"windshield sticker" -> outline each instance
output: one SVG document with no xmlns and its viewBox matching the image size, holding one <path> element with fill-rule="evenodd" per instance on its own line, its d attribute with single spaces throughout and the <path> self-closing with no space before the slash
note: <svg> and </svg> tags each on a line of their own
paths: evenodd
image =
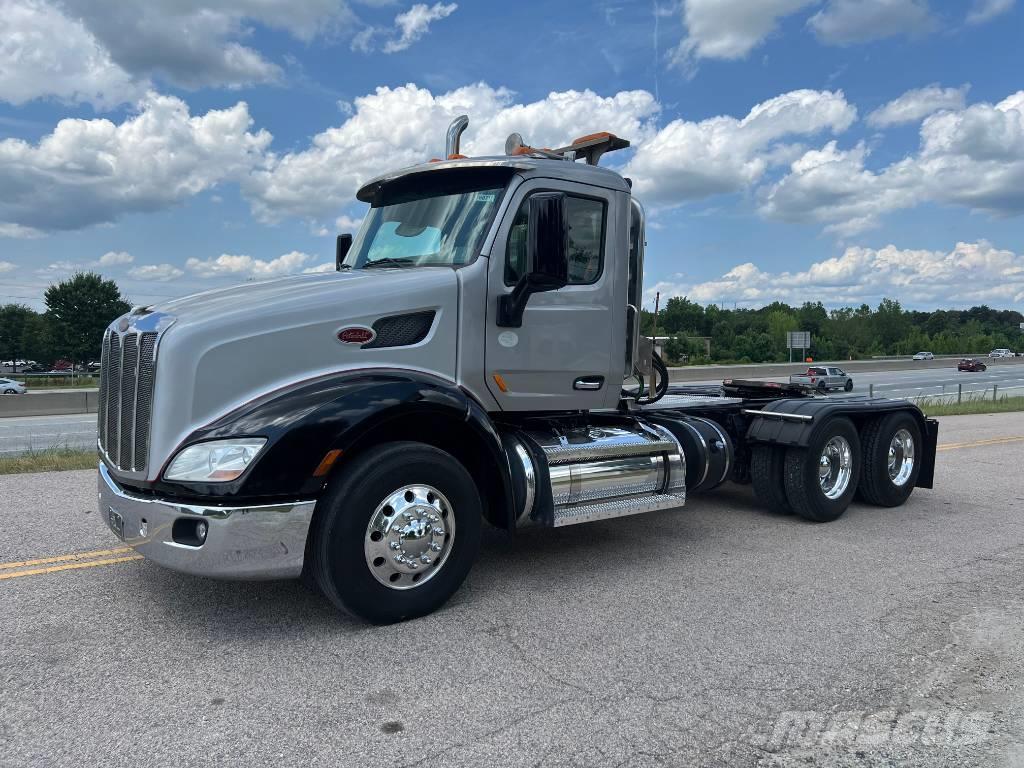
<svg viewBox="0 0 1024 768">
<path fill-rule="evenodd" d="M 476 202 L 487 203 L 493 203 L 496 198 L 496 194 L 492 192 L 478 192 L 475 198 Z"/>
</svg>

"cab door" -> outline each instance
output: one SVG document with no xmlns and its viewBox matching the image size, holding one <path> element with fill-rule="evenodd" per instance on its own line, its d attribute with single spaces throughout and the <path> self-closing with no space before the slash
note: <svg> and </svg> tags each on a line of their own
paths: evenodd
<svg viewBox="0 0 1024 768">
<path fill-rule="evenodd" d="M 622 330 L 626 299 L 616 302 L 616 296 L 625 296 L 624 258 L 616 258 L 626 238 L 624 222 L 618 219 L 625 207 L 616 204 L 619 193 L 596 187 L 546 179 L 532 179 L 519 186 L 499 228 L 489 259 L 484 376 L 489 390 L 502 409 L 512 411 L 584 410 L 614 407 L 620 397 L 626 338 Z M 569 229 L 568 284 L 559 289 L 532 294 L 526 306 L 520 327 L 501 327 L 497 323 L 499 297 L 511 292 L 525 268 L 530 195 L 553 191 L 566 193 L 565 205 Z"/>
</svg>

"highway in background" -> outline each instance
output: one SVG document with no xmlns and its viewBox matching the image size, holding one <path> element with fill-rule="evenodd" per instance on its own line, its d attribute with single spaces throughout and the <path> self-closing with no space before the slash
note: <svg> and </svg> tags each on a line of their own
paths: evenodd
<svg viewBox="0 0 1024 768">
<path fill-rule="evenodd" d="M 880 396 L 900 398 L 945 397 L 955 399 L 961 386 L 964 398 L 992 398 L 994 386 L 1000 395 L 1024 396 L 1024 365 L 992 360 L 987 371 L 976 373 L 957 373 L 955 360 L 949 360 L 948 365 L 915 370 L 863 371 L 864 361 L 847 367 L 854 380 L 853 395 L 874 394 Z M 53 447 L 92 448 L 96 442 L 96 414 L 75 414 L 70 415 L 13 417 L 0 418 L 0 456 L 32 450 L 41 450 Z M 715 378 L 692 380 L 696 369 L 672 369 L 672 383 L 719 384 L 724 377 L 787 381 L 789 373 L 799 373 L 806 370 L 806 365 L 797 363 L 790 366 L 747 366 L 731 368 L 716 365 L 713 369 Z M 772 370 L 773 375 L 757 376 L 758 370 Z M 845 393 L 832 393 L 833 397 L 845 396 Z M 931 366 L 940 365 L 939 361 L 932 361 Z"/>
<path fill-rule="evenodd" d="M 1024 396 L 1024 365 L 1014 364 L 991 364 L 986 372 L 970 373 L 956 371 L 956 361 L 950 361 L 947 368 L 926 368 L 919 370 L 879 371 L 862 372 L 851 368 L 847 371 L 853 377 L 854 387 L 852 394 L 870 394 L 901 398 L 914 398 L 944 396 L 952 398 L 958 395 L 958 388 L 962 388 L 963 397 L 992 398 L 994 386 L 999 394 Z M 755 376 L 755 370 L 745 369 L 734 377 L 773 381 L 787 381 L 788 375 Z M 807 370 L 807 364 L 794 364 L 790 373 L 801 373 Z M 688 381 L 684 383 L 707 384 L 719 384 L 721 379 L 707 379 L 700 381 Z"/>
</svg>

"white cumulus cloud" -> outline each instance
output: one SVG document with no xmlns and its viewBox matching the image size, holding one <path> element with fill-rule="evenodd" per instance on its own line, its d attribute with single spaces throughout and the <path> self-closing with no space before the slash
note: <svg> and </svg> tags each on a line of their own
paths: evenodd
<svg viewBox="0 0 1024 768">
<path fill-rule="evenodd" d="M 137 105 L 137 111 L 118 124 L 105 119 L 62 119 L 52 132 L 34 144 L 18 139 L 0 140 L 0 228 L 15 226 L 14 232 L 68 230 L 118 219 L 129 212 L 161 210 L 226 180 L 235 180 L 245 175 L 259 161 L 272 138 L 266 131 L 250 132 L 252 121 L 244 101 L 224 110 L 211 110 L 204 115 L 190 115 L 187 105 L 178 98 L 150 93 Z"/>
<path fill-rule="evenodd" d="M 662 206 L 670 206 L 716 194 L 739 191 L 759 181 L 773 163 L 789 154 L 781 143 L 783 139 L 829 131 L 837 133 L 846 130 L 856 118 L 856 109 L 846 101 L 842 92 L 802 90 L 786 93 L 754 106 L 744 118 L 720 116 L 697 122 L 675 119 L 642 143 L 623 172 L 634 179 L 634 188 L 646 200 Z"/>
<path fill-rule="evenodd" d="M 936 83 L 923 88 L 910 90 L 869 114 L 867 120 L 870 125 L 877 127 L 883 127 L 919 121 L 931 114 L 944 109 L 960 110 L 964 108 L 966 96 L 970 86 L 966 85 L 956 88 L 943 88 Z"/>
<path fill-rule="evenodd" d="M 778 20 L 803 8 L 816 4 L 819 0 L 684 0 L 682 7 L 683 20 L 688 33 L 674 55 L 678 62 L 692 58 L 731 59 L 740 59 L 745 57 L 777 28 Z"/>
<path fill-rule="evenodd" d="M 293 251 L 268 261 L 245 255 L 223 254 L 217 257 L 204 260 L 193 258 L 187 259 L 185 266 L 188 271 L 200 277 L 239 276 L 258 278 L 269 278 L 300 272 L 312 256 L 298 251 Z"/>
<path fill-rule="evenodd" d="M 972 24 L 983 24 L 998 16 L 1010 11 L 1014 7 L 1016 0 L 974 0 L 968 13 L 966 19 L 967 23 Z"/>
<path fill-rule="evenodd" d="M 374 93 L 354 99 L 352 114 L 342 124 L 315 135 L 308 150 L 268 156 L 266 163 L 245 182 L 243 190 L 260 218 L 273 221 L 287 215 L 306 217 L 337 215 L 338 209 L 351 203 L 360 184 L 388 170 L 420 163 L 443 154 L 446 127 L 455 116 L 467 112 L 472 120 L 463 140 L 462 150 L 469 155 L 501 155 L 508 133 L 519 130 L 534 145 L 555 146 L 584 134 L 603 129 L 631 139 L 642 139 L 653 132 L 652 118 L 660 108 L 647 91 L 624 91 L 605 98 L 589 90 L 550 93 L 546 98 L 526 104 L 516 103 L 510 91 L 480 83 L 435 95 L 430 90 L 411 84 L 394 88 L 378 87 Z"/>
<path fill-rule="evenodd" d="M 158 281 L 162 282 L 172 280 L 180 277 L 184 275 L 183 270 L 169 263 L 163 263 L 152 265 L 142 265 L 133 268 L 128 271 L 128 275 L 134 279 L 148 281 Z"/>
<path fill-rule="evenodd" d="M 0 273 L 6 273 L 12 271 L 16 269 L 16 265 L 10 262 L 4 261 L 0 261 Z"/>
<path fill-rule="evenodd" d="M 883 215 L 926 202 L 961 206 L 998 215 L 1018 215 L 1024 213 L 1024 91 L 1017 92 L 996 104 L 978 103 L 961 110 L 941 111 L 926 118 L 920 129 L 921 142 L 918 153 L 878 170 L 867 168 L 868 149 L 862 144 L 845 151 L 832 142 L 821 149 L 809 151 L 791 164 L 790 173 L 774 184 L 760 190 L 761 210 L 765 215 L 789 221 L 818 221 L 846 236 L 875 225 Z"/>
<path fill-rule="evenodd" d="M 126 251 L 111 251 L 102 255 L 96 263 L 99 266 L 110 266 L 130 264 L 134 261 L 134 257 Z"/>
<path fill-rule="evenodd" d="M 438 2 L 431 6 L 421 3 L 415 4 L 407 11 L 395 17 L 395 26 L 400 33 L 397 39 L 390 40 L 385 44 L 383 49 L 385 53 L 392 53 L 405 50 L 427 33 L 432 23 L 445 18 L 452 14 L 458 7 L 456 3 L 446 3 Z"/>
<path fill-rule="evenodd" d="M 814 263 L 802 271 L 767 272 L 749 262 L 735 266 L 715 280 L 693 283 L 660 282 L 647 291 L 651 299 L 658 290 L 663 302 L 672 295 L 686 296 L 700 303 L 736 303 L 747 306 L 761 306 L 779 300 L 797 304 L 807 301 L 820 301 L 831 306 L 874 303 L 885 297 L 899 296 L 907 304 L 924 307 L 945 306 L 969 306 L 984 303 L 1006 305 L 1024 302 L 1024 256 L 995 246 L 984 240 L 974 243 L 959 242 L 949 251 L 902 249 L 890 244 L 882 248 L 848 247 L 842 255 Z"/>
<path fill-rule="evenodd" d="M 69 104 L 88 103 L 99 109 L 106 109 L 138 97 L 144 89 L 133 77 L 113 61 L 108 51 L 80 20 L 69 17 L 52 4 L 38 0 L 0 0 L 0 100 L 17 105 L 45 96 Z"/>
<path fill-rule="evenodd" d="M 898 35 L 919 36 L 931 30 L 934 24 L 929 11 L 927 0 L 830 0 L 827 6 L 809 19 L 808 24 L 822 42 L 839 45 L 861 43 Z"/>
</svg>

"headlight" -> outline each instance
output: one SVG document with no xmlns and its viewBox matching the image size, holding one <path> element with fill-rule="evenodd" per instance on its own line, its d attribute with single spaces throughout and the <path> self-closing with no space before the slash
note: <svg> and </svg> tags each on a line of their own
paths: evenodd
<svg viewBox="0 0 1024 768">
<path fill-rule="evenodd" d="M 267 442 L 265 438 L 242 438 L 206 442 L 193 445 L 182 450 L 177 454 L 164 474 L 164 479 L 171 481 L 204 482 L 224 482 L 234 480 L 241 475 Z"/>
</svg>

